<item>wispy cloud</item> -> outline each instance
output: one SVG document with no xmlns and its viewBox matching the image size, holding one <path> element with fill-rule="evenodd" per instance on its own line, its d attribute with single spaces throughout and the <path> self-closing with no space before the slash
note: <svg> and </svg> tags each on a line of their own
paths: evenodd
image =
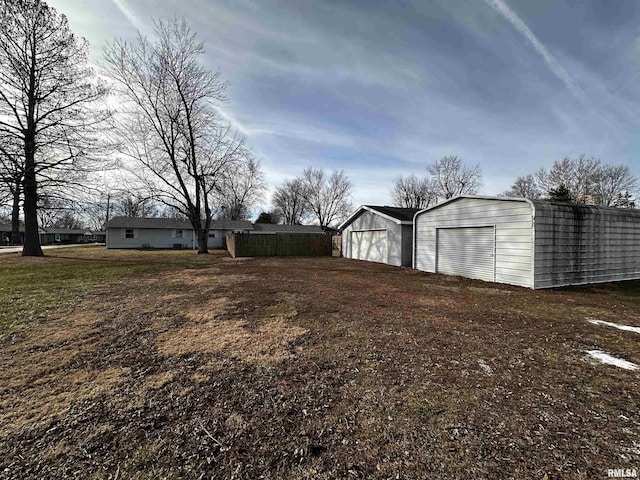
<svg viewBox="0 0 640 480">
<path fill-rule="evenodd" d="M 502 0 L 485 0 L 486 3 L 506 19 L 512 26 L 517 31 L 529 42 L 534 49 L 543 59 L 553 74 L 562 81 L 571 93 L 579 99 L 584 100 L 584 94 L 568 72 L 555 58 L 531 30 L 525 22 Z"/>
<path fill-rule="evenodd" d="M 118 9 L 133 26 L 139 30 L 142 30 L 142 23 L 138 19 L 130 7 L 125 0 L 112 0 L 113 3 Z"/>
</svg>

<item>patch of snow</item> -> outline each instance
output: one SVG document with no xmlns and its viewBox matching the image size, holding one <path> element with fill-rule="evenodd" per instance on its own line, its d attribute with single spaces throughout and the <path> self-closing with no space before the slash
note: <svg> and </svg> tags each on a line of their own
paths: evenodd
<svg viewBox="0 0 640 480">
<path fill-rule="evenodd" d="M 640 367 L 634 363 L 621 359 L 612 356 L 600 350 L 590 350 L 586 352 L 588 355 L 601 363 L 606 364 L 613 365 L 626 370 L 638 370 Z"/>
<path fill-rule="evenodd" d="M 601 320 L 590 317 L 586 317 L 585 320 L 592 324 L 599 325 L 603 325 L 613 327 L 621 330 L 628 331 L 640 334 L 640 327 L 624 325 L 622 325 L 611 322 Z"/>
<path fill-rule="evenodd" d="M 480 359 L 479 358 L 478 363 L 479 365 L 487 376 L 492 376 L 493 374 L 493 370 L 484 360 Z"/>
</svg>

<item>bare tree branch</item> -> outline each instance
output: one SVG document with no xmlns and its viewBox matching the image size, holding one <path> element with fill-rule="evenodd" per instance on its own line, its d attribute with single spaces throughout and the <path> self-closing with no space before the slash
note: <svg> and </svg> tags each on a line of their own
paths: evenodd
<svg viewBox="0 0 640 480">
<path fill-rule="evenodd" d="M 230 127 L 223 124 L 214 109 L 214 103 L 223 101 L 227 83 L 222 81 L 220 71 L 212 72 L 199 63 L 204 50 L 203 45 L 182 19 L 155 22 L 155 38 L 149 39 L 140 35 L 134 43 L 118 40 L 105 48 L 105 58 L 110 76 L 119 86 L 123 102 L 121 115 L 115 125 L 119 136 L 121 152 L 132 164 L 131 170 L 148 196 L 187 217 L 191 223 L 198 238 L 199 253 L 207 253 L 208 234 L 215 206 L 216 196 L 224 184 L 225 174 L 241 164 L 246 151 L 244 140 L 233 133 Z"/>
</svg>

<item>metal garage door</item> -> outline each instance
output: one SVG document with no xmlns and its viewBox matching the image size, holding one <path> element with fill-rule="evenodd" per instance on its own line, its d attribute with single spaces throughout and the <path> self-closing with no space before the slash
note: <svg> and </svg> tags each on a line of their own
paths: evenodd
<svg viewBox="0 0 640 480">
<path fill-rule="evenodd" d="M 442 228 L 437 230 L 437 272 L 450 275 L 456 275 L 488 281 L 494 281 L 495 261 L 494 257 L 495 251 L 495 237 L 494 226 L 486 227 Z"/>
<path fill-rule="evenodd" d="M 387 262 L 387 230 L 371 230 L 367 231 L 351 231 L 352 251 L 352 258 L 356 259 L 383 263 Z"/>
</svg>

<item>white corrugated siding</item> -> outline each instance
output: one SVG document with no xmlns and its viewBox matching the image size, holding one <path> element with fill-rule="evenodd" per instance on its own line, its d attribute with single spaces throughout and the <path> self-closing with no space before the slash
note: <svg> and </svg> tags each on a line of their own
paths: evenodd
<svg viewBox="0 0 640 480">
<path fill-rule="evenodd" d="M 463 197 L 419 214 L 415 220 L 414 265 L 416 269 L 436 273 L 437 228 L 484 227 L 495 226 L 495 281 L 533 288 L 532 254 L 533 248 L 533 210 L 530 204 L 524 201 L 471 198 Z"/>
<path fill-rule="evenodd" d="M 557 286 L 636 279 L 640 278 L 640 212 L 632 210 L 605 208 L 601 207 L 534 202 L 536 207 L 535 268 L 535 288 L 547 288 Z"/>
<path fill-rule="evenodd" d="M 345 258 L 353 258 L 351 244 L 351 231 L 376 230 L 387 229 L 387 258 L 385 263 L 398 266 L 402 266 L 402 225 L 393 222 L 381 216 L 368 211 L 366 211 L 361 214 L 352 222 L 343 229 L 342 235 L 343 249 L 342 253 Z"/>
<path fill-rule="evenodd" d="M 436 271 L 443 274 L 463 276 L 488 281 L 494 281 L 494 268 L 495 236 L 494 227 L 465 227 L 461 228 L 437 228 L 437 262 Z"/>
</svg>

